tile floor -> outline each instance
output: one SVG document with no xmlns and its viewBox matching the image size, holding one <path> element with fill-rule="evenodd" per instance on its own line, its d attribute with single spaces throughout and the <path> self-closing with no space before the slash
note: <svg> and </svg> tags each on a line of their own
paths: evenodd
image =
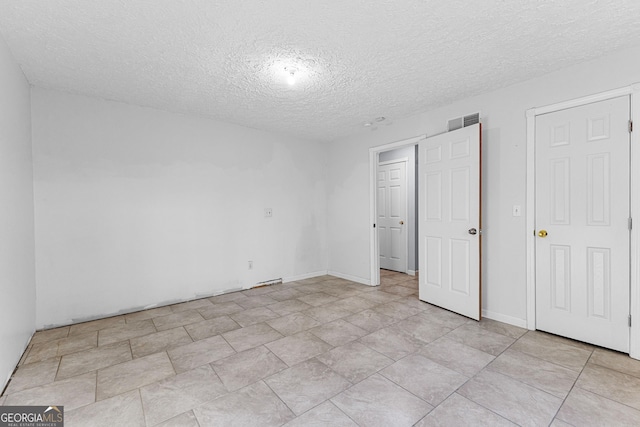
<svg viewBox="0 0 640 427">
<path fill-rule="evenodd" d="M 0 402 L 6 405 L 65 405 L 67 426 L 380 426 L 446 426 L 479 425 L 567 426 L 640 425 L 640 362 L 621 354 L 539 332 L 534 332 L 486 319 L 478 323 L 418 300 L 416 278 L 383 270 L 381 287 L 374 288 L 327 276 L 239 292 L 36 333 Z"/>
</svg>

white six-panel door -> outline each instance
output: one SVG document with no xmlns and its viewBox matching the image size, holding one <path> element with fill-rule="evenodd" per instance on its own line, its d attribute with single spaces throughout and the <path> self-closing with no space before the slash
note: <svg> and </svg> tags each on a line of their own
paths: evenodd
<svg viewBox="0 0 640 427">
<path fill-rule="evenodd" d="M 408 250 L 407 235 L 407 204 L 406 161 L 390 163 L 379 164 L 377 171 L 377 212 L 378 218 L 377 222 L 379 247 L 380 268 L 407 273 L 407 254 Z"/>
<path fill-rule="evenodd" d="M 630 114 L 629 97 L 625 96 L 543 115 L 537 116 L 535 131 L 536 168 L 535 191 L 536 231 L 536 328 L 545 331 L 625 352 L 629 352 L 629 276 L 630 272 L 629 231 L 630 138 L 628 128 Z"/>
<path fill-rule="evenodd" d="M 480 123 L 469 127 L 428 138 L 419 143 L 419 283 L 419 299 L 477 320 L 481 318 L 480 259 Z"/>
</svg>

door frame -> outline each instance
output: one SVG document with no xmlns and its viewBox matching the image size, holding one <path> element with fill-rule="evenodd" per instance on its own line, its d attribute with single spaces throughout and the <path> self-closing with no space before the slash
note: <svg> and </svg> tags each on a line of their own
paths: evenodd
<svg viewBox="0 0 640 427">
<path fill-rule="evenodd" d="M 376 226 L 377 222 L 377 169 L 379 153 L 407 146 L 414 146 L 421 140 L 426 139 L 427 135 L 423 134 L 418 136 L 369 148 L 369 169 L 370 175 L 369 179 L 370 187 L 370 221 L 369 225 L 370 229 L 370 286 L 376 286 L 380 285 L 379 248 L 378 235 Z"/>
<path fill-rule="evenodd" d="M 407 226 L 405 232 L 405 240 L 404 244 L 405 252 L 404 273 L 407 274 L 408 272 L 408 256 L 409 258 L 408 241 L 409 226 L 408 215 L 409 211 L 408 206 L 408 201 L 409 197 L 408 190 L 408 175 L 407 171 L 409 160 L 409 158 L 405 157 L 400 158 L 392 160 L 381 162 L 379 160 L 379 156 L 377 156 L 378 160 L 377 166 L 381 166 L 388 165 L 396 163 L 405 163 L 405 181 L 404 185 L 405 193 L 405 207 L 406 219 L 405 219 Z M 377 190 L 376 192 L 376 219 L 377 217 Z M 376 183 L 377 181 L 377 173 L 376 175 Z M 378 255 L 379 253 L 379 245 L 378 247 Z"/>
<path fill-rule="evenodd" d="M 640 82 L 628 86 L 546 106 L 532 108 L 526 111 L 526 154 L 527 158 L 526 173 L 526 277 L 527 299 L 527 328 L 535 331 L 536 319 L 535 294 L 536 290 L 535 263 L 535 130 L 536 116 L 623 96 L 630 96 L 630 119 L 640 127 Z M 640 223 L 640 169 L 640 149 L 634 149 L 640 142 L 640 131 L 634 130 L 630 135 L 631 140 L 630 171 L 630 209 L 632 218 L 636 215 L 636 227 L 632 227 L 630 235 L 630 311 L 633 321 L 630 330 L 630 357 L 640 360 L 640 236 L 636 231 Z"/>
</svg>

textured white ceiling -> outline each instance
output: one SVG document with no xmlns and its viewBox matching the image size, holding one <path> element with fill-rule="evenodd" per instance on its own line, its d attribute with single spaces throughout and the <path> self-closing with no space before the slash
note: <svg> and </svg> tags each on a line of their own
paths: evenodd
<svg viewBox="0 0 640 427">
<path fill-rule="evenodd" d="M 31 84 L 168 110 L 208 116 L 242 125 L 326 141 L 362 130 L 362 124 L 379 116 L 399 119 L 463 98 L 518 82 L 620 49 L 640 44 L 640 0 L 310 0 L 0 0 L 0 29 Z M 288 87 L 284 67 L 294 65 L 298 70 L 298 84 Z"/>
</svg>

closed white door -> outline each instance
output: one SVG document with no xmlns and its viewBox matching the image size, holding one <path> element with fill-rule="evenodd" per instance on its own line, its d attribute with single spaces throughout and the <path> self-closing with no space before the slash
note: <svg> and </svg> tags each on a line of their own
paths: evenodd
<svg viewBox="0 0 640 427">
<path fill-rule="evenodd" d="M 419 299 L 477 320 L 481 319 L 480 258 L 480 164 L 481 125 L 477 124 L 472 126 L 429 138 L 419 143 L 419 272 Z"/>
<path fill-rule="evenodd" d="M 400 162 L 379 164 L 377 171 L 377 210 L 378 218 L 377 225 L 378 229 L 380 268 L 407 273 L 407 253 L 408 249 L 407 238 L 407 194 L 406 171 L 406 162 Z"/>
<path fill-rule="evenodd" d="M 628 325 L 630 272 L 629 225 L 630 136 L 628 126 L 630 116 L 629 97 L 620 97 L 536 117 L 535 165 L 536 185 L 536 328 L 545 331 L 625 352 L 629 352 L 629 329 Z"/>
</svg>

